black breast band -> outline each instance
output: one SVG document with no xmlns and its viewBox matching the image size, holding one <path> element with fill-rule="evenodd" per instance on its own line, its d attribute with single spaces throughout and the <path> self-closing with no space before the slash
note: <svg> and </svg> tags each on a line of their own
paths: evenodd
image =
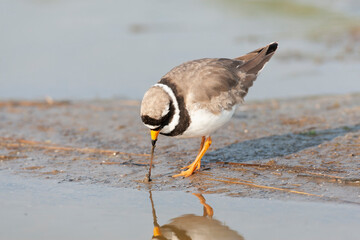
<svg viewBox="0 0 360 240">
<path fill-rule="evenodd" d="M 180 135 L 187 130 L 191 122 L 190 116 L 185 106 L 185 103 L 184 98 L 178 91 L 175 84 L 172 83 L 170 79 L 166 78 L 164 78 L 159 81 L 160 84 L 163 84 L 169 87 L 173 92 L 177 100 L 180 113 L 179 122 L 177 126 L 169 133 L 161 133 L 162 135 L 171 136 L 176 136 Z"/>
</svg>

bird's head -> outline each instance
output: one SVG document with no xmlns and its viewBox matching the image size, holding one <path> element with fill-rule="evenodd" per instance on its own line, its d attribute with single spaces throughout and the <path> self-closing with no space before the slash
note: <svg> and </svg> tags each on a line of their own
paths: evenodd
<svg viewBox="0 0 360 240">
<path fill-rule="evenodd" d="M 171 119 L 174 114 L 174 109 L 173 104 L 171 98 L 167 92 L 162 88 L 157 86 L 153 86 L 146 92 L 143 98 L 141 105 L 141 118 L 145 126 L 151 130 L 151 136 L 152 144 L 155 145 L 158 135 L 163 128 L 168 125 Z"/>
</svg>

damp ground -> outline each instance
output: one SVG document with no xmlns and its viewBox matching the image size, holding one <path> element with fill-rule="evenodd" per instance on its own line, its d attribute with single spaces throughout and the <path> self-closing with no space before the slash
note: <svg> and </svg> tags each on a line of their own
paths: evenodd
<svg viewBox="0 0 360 240">
<path fill-rule="evenodd" d="M 173 178 L 172 175 L 179 173 L 181 168 L 194 161 L 201 139 L 177 139 L 160 136 L 157 145 L 151 184 L 143 181 L 149 166 L 150 138 L 148 129 L 142 125 L 139 115 L 139 101 L 118 100 L 70 101 L 0 101 L 0 188 L 2 211 L 1 225 L 5 231 L 0 231 L 2 239 L 49 239 L 98 239 L 104 237 L 108 239 L 150 239 L 156 226 L 160 227 L 161 236 L 168 237 L 172 234 L 185 239 L 199 230 L 204 229 L 197 237 L 211 238 L 200 234 L 211 233 L 210 229 L 216 229 L 231 239 L 258 239 L 266 237 L 272 239 L 355 239 L 359 234 L 358 226 L 360 211 L 360 94 L 309 97 L 282 100 L 250 101 L 239 107 L 231 121 L 212 136 L 213 144 L 203 159 L 200 171 L 187 178 Z"/>
<path fill-rule="evenodd" d="M 181 168 L 192 162 L 196 156 L 201 139 L 175 139 L 160 135 L 155 152 L 155 165 L 153 169 L 151 186 L 153 190 L 165 191 L 178 190 L 189 192 L 218 193 L 235 197 L 244 197 L 319 201 L 360 203 L 360 94 L 325 96 L 280 100 L 271 100 L 247 103 L 239 108 L 230 122 L 212 136 L 213 144 L 203 159 L 200 171 L 187 178 L 173 178 L 172 175 L 179 173 Z M 0 169 L 9 171 L 19 175 L 44 179 L 52 179 L 60 182 L 77 182 L 122 188 L 147 189 L 149 184 L 143 182 L 149 166 L 149 155 L 151 146 L 149 132 L 139 118 L 139 101 L 108 100 L 104 101 L 61 102 L 9 101 L 0 103 Z"/>
</svg>

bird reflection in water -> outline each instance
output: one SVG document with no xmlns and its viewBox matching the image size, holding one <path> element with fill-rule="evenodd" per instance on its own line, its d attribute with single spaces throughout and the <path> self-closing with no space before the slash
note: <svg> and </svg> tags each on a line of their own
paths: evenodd
<svg viewBox="0 0 360 240">
<path fill-rule="evenodd" d="M 207 204 L 205 199 L 202 195 L 197 193 L 193 193 L 200 201 L 203 206 L 203 216 L 198 216 L 194 214 L 186 214 L 172 219 L 169 223 L 162 226 L 158 224 L 157 218 L 151 191 L 149 191 L 150 195 L 150 199 L 152 207 L 153 221 L 154 226 L 153 235 L 152 239 L 163 240 L 220 240 L 244 240 L 244 238 L 235 231 L 231 229 L 219 221 L 213 218 L 214 213 L 212 207 Z"/>
</svg>

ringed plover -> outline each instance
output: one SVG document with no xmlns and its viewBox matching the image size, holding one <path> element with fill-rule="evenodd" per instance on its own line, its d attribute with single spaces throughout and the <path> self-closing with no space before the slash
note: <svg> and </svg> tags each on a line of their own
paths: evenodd
<svg viewBox="0 0 360 240">
<path fill-rule="evenodd" d="M 188 169 L 172 177 L 177 177 L 181 176 L 186 177 L 192 175 L 194 171 L 200 169 L 201 159 L 210 146 L 212 142 L 210 135 L 229 121 L 236 109 L 237 105 L 243 102 L 248 90 L 256 79 L 258 74 L 276 51 L 278 44 L 274 42 L 264 47 L 260 48 L 242 56 L 233 59 L 221 58 L 207 58 L 196 60 L 186 62 L 174 68 L 161 78 L 161 80 L 149 89 L 145 94 L 142 101 L 140 110 L 141 118 L 146 127 L 150 129 L 152 144 L 151 156 L 148 180 L 151 181 L 151 169 L 154 150 L 157 139 L 159 134 L 171 137 L 182 138 L 186 138 L 201 137 L 201 143 L 199 152 L 194 162 L 183 169 Z"/>
</svg>

